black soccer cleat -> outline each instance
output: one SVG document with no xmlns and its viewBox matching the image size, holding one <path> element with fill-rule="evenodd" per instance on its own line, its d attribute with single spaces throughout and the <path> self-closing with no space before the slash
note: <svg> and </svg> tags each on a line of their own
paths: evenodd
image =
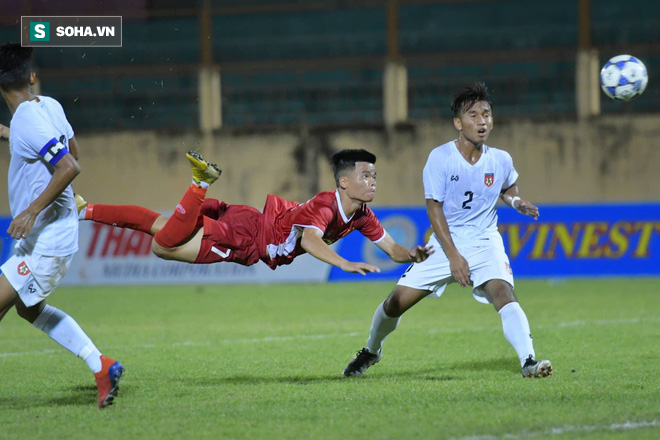
<svg viewBox="0 0 660 440">
<path fill-rule="evenodd" d="M 348 364 L 343 373 L 343 377 L 361 377 L 367 369 L 381 360 L 382 352 L 380 349 L 376 354 L 371 353 L 367 348 L 363 348 L 362 350 L 358 351 L 356 357 Z"/>
</svg>

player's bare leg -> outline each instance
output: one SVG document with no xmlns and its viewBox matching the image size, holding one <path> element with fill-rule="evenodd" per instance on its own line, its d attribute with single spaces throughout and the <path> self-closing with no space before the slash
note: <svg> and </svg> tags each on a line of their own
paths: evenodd
<svg viewBox="0 0 660 440">
<path fill-rule="evenodd" d="M 494 279 L 488 281 L 483 285 L 483 289 L 486 293 L 486 297 L 498 312 L 506 305 L 513 302 L 518 302 L 512 287 L 508 282 L 500 279 Z"/>
<path fill-rule="evenodd" d="M 399 317 L 422 299 L 427 296 L 430 292 L 426 290 L 415 289 L 407 286 L 397 285 L 393 290 L 388 298 L 383 302 L 383 307 L 386 314 L 391 317 Z"/>
<path fill-rule="evenodd" d="M 47 304 L 43 301 L 31 307 L 27 307 L 19 300 L 15 302 L 17 312 L 19 316 L 27 321 L 32 324 L 43 311 L 46 305 Z"/>
<path fill-rule="evenodd" d="M 0 299 L 0 304 L 3 304 L 0 313 L 0 322 L 8 312 L 14 305 L 16 300 L 17 295 L 15 291 L 11 285 L 8 281 L 4 276 L 0 274 L 0 291 L 4 291 L 4 293 L 0 293 L 0 297 L 4 297 L 6 299 Z M 12 297 L 15 299 L 8 299 Z"/>
<path fill-rule="evenodd" d="M 2 320 L 7 313 L 12 307 L 14 305 L 10 305 L 6 307 L 1 311 L 0 312 L 0 321 L 2 321 Z"/>
<path fill-rule="evenodd" d="M 194 235 L 184 244 L 171 248 L 165 247 L 158 244 L 156 240 L 152 241 L 151 248 L 155 255 L 162 259 L 180 261 L 190 263 L 194 263 L 199 253 L 204 232 L 203 227 L 196 231 Z"/>
<path fill-rule="evenodd" d="M 4 275 L 0 273 L 0 321 L 13 306 L 18 296 L 17 292 L 15 290 Z"/>
<path fill-rule="evenodd" d="M 482 286 L 489 300 L 501 316 L 504 335 L 507 340 L 515 350 L 521 363 L 521 374 L 525 377 L 546 377 L 552 374 L 552 366 L 549 360 L 536 361 L 530 329 L 527 317 L 517 301 L 511 285 L 503 280 L 495 279 L 487 282 Z"/>
</svg>

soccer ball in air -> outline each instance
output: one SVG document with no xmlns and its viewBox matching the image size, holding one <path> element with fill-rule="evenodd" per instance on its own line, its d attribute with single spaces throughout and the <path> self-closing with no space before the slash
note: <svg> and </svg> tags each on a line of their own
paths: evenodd
<svg viewBox="0 0 660 440">
<path fill-rule="evenodd" d="M 619 55 L 610 59 L 602 68 L 600 74 L 601 87 L 605 94 L 612 99 L 622 101 L 629 101 L 641 95 L 647 87 L 648 81 L 648 75 L 645 65 L 638 59 L 629 55 Z"/>
</svg>

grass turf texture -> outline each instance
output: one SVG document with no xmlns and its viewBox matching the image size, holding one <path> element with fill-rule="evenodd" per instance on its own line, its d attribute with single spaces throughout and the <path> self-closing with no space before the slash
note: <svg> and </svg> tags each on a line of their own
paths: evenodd
<svg viewBox="0 0 660 440">
<path fill-rule="evenodd" d="M 551 284 L 543 281 L 519 281 L 516 290 L 530 321 L 538 356 L 552 360 L 556 373 L 548 379 L 522 379 L 515 353 L 503 337 L 500 318 L 492 309 L 473 300 L 469 291 L 452 285 L 441 299 L 426 299 L 409 311 L 385 344 L 383 360 L 358 379 L 342 379 L 343 368 L 364 345 L 374 309 L 388 294 L 394 283 L 269 286 L 204 286 L 59 288 L 49 302 L 73 315 L 104 353 L 121 361 L 127 369 L 115 405 L 103 411 L 97 410 L 94 380 L 85 364 L 11 312 L 2 323 L 0 334 L 0 419 L 3 439 L 65 438 L 69 439 L 118 438 L 335 439 L 359 437 L 374 439 L 475 439 L 517 438 L 660 439 L 660 373 L 658 347 L 660 336 L 660 279 L 582 280 Z M 628 428 L 611 425 L 629 422 Z"/>
</svg>

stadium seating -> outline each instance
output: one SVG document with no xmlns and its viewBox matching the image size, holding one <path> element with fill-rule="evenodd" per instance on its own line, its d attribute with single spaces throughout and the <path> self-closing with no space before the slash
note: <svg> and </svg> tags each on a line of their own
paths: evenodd
<svg viewBox="0 0 660 440">
<path fill-rule="evenodd" d="M 188 77 L 170 78 L 155 77 L 147 78 L 142 77 L 129 79 L 101 78 L 86 78 L 73 83 L 65 79 L 47 81 L 44 85 L 43 93 L 55 96 L 62 104 L 75 129 L 93 129 L 97 130 L 196 127 L 198 121 L 197 92 L 197 79 Z"/>
<path fill-rule="evenodd" d="M 309 1 L 283 2 L 279 0 L 212 1 L 212 62 L 220 64 L 223 124 L 227 126 L 314 124 L 381 123 L 383 110 L 383 69 L 387 52 L 386 7 L 376 2 L 343 7 L 316 2 L 313 8 L 300 7 Z M 579 37 L 578 10 L 575 0 L 555 0 L 550 9 L 545 2 L 491 1 L 481 1 L 404 4 L 399 5 L 399 49 L 408 69 L 409 119 L 416 120 L 448 116 L 447 103 L 457 88 L 476 79 L 485 80 L 496 92 L 498 115 L 572 116 L 575 112 L 575 55 Z M 198 127 L 197 70 L 201 62 L 200 17 L 192 14 L 176 16 L 175 2 L 165 1 L 151 6 L 167 14 L 141 19 L 126 17 L 123 21 L 123 48 L 45 48 L 35 50 L 37 64 L 43 72 L 42 92 L 60 98 L 78 129 L 109 129 L 194 128 Z M 654 19 L 660 15 L 660 2 L 591 0 L 591 37 L 593 45 L 601 50 L 602 61 L 629 47 L 649 47 L 653 42 L 660 45 L 660 29 Z M 650 86 L 643 98 L 622 106 L 603 98 L 603 112 L 659 111 L 660 107 L 660 88 Z M 660 80 L 660 55 L 656 52 L 643 53 L 638 55 L 647 63 L 652 85 Z M 0 40 L 17 40 L 17 25 L 0 26 Z M 0 118 L 8 123 L 7 111 L 2 108 Z M 521 51 L 531 54 L 529 59 L 515 55 Z M 276 61 L 279 65 L 277 70 L 268 67 Z M 291 10 L 282 9 L 285 2 Z"/>
</svg>

